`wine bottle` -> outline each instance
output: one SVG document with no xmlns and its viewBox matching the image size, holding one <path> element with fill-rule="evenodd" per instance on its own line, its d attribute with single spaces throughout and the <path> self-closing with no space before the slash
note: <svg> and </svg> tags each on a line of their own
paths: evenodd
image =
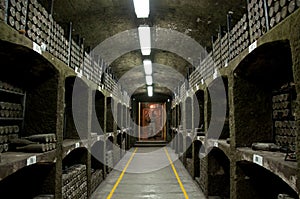
<svg viewBox="0 0 300 199">
<path fill-rule="evenodd" d="M 46 152 L 46 148 L 44 144 L 32 144 L 25 146 L 21 147 L 17 147 L 16 150 L 24 152 L 28 152 L 39 153 Z"/>
</svg>

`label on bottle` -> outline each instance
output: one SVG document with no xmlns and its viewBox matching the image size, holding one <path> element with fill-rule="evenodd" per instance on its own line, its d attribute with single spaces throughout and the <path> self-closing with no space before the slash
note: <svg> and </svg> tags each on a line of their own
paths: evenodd
<svg viewBox="0 0 300 199">
<path fill-rule="evenodd" d="M 255 49 L 257 48 L 257 41 L 253 42 L 249 47 L 249 53 L 250 53 Z"/>
<path fill-rule="evenodd" d="M 261 166 L 263 166 L 263 157 L 259 155 L 254 154 L 253 157 L 253 162 Z"/>
<path fill-rule="evenodd" d="M 36 156 L 32 156 L 28 158 L 27 159 L 27 166 L 34 164 L 35 164 L 37 159 L 36 160 Z"/>
</svg>

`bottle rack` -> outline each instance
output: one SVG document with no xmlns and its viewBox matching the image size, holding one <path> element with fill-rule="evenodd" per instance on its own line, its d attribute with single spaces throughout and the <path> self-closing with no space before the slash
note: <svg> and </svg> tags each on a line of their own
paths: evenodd
<svg viewBox="0 0 300 199">
<path fill-rule="evenodd" d="M 64 170 L 62 175 L 63 183 L 62 191 L 64 199 L 74 199 L 72 198 L 86 199 L 87 197 L 87 182 L 86 169 L 86 165 L 78 164 L 70 167 Z"/>
<path fill-rule="evenodd" d="M 0 91 L 1 95 L 0 102 L 0 152 L 7 152 L 9 149 L 9 141 L 19 137 L 19 133 L 23 128 L 24 123 L 25 103 L 26 96 L 25 92 L 21 89 L 14 86 L 8 83 L 0 81 Z"/>
<path fill-rule="evenodd" d="M 294 111 L 295 107 L 295 102 L 296 98 L 295 89 L 292 85 L 292 83 L 289 83 L 288 87 L 283 88 L 273 92 L 272 103 L 273 101 L 273 121 L 274 135 L 274 139 L 276 144 L 283 147 L 287 147 L 287 153 L 291 152 L 295 152 L 296 144 L 296 138 L 297 130 Z"/>
</svg>

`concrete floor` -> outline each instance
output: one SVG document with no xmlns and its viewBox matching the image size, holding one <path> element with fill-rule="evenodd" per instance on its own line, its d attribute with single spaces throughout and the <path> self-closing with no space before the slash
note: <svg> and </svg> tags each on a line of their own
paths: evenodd
<svg viewBox="0 0 300 199">
<path fill-rule="evenodd" d="M 138 198 L 149 199 L 177 199 L 186 198 L 182 191 L 167 157 L 165 150 L 161 148 L 144 147 L 137 150 L 123 177 L 112 196 L 113 199 L 134 199 Z M 186 191 L 188 198 L 193 199 L 195 198 L 200 199 L 206 198 L 202 192 L 192 179 L 180 161 L 176 160 L 177 156 L 170 148 L 167 148 L 170 158 L 174 161 L 174 165 L 181 181 Z M 132 154 L 133 150 L 132 150 L 126 154 L 115 168 L 108 176 L 104 182 L 97 188 L 91 198 L 94 199 L 106 199 L 126 165 Z"/>
</svg>

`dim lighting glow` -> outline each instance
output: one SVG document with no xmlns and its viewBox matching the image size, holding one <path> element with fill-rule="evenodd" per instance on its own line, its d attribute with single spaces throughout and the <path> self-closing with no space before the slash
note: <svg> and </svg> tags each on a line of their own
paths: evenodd
<svg viewBox="0 0 300 199">
<path fill-rule="evenodd" d="M 151 53 L 151 40 L 150 27 L 146 25 L 142 25 L 138 27 L 139 40 L 141 49 L 142 55 L 150 55 Z"/>
<path fill-rule="evenodd" d="M 152 86 L 148 86 L 147 89 L 149 98 L 150 97 L 154 96 L 153 95 L 153 87 Z"/>
<path fill-rule="evenodd" d="M 148 18 L 150 10 L 149 1 L 150 0 L 133 0 L 133 1 L 135 12 L 137 16 L 137 18 Z"/>
<path fill-rule="evenodd" d="M 143 62 L 145 74 L 148 75 L 152 75 L 152 61 L 150 60 L 144 60 Z"/>
<path fill-rule="evenodd" d="M 151 75 L 149 76 L 150 75 L 146 75 L 146 84 L 150 86 L 151 85 L 153 84 L 153 80 Z"/>
</svg>

